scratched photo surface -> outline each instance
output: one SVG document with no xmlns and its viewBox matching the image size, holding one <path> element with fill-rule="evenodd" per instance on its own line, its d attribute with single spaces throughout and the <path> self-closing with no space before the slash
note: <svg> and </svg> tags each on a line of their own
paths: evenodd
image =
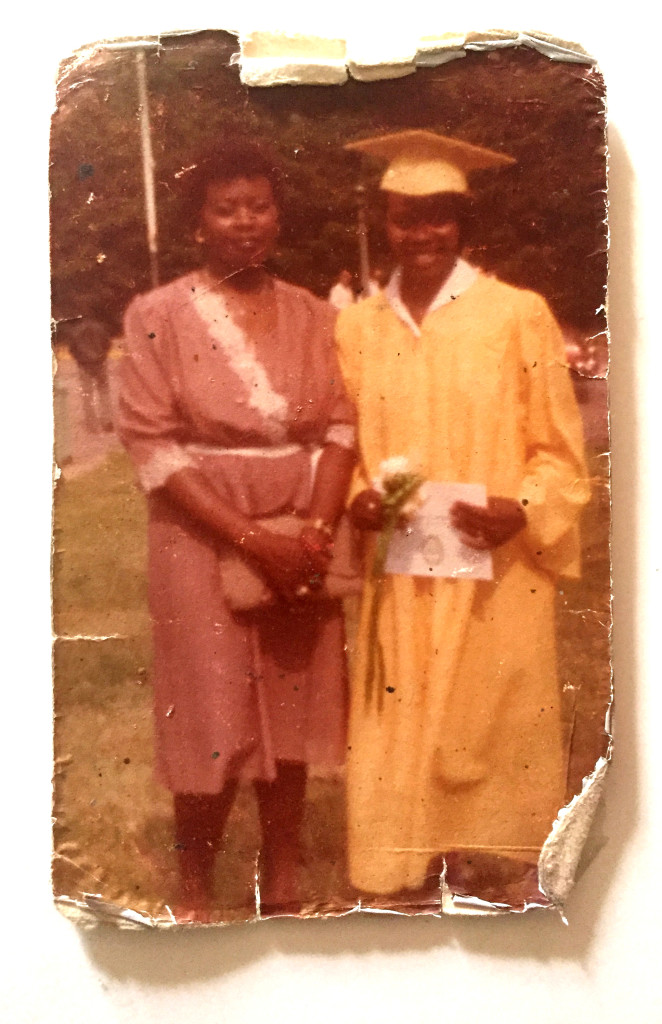
<svg viewBox="0 0 662 1024">
<path fill-rule="evenodd" d="M 283 915 L 339 915 L 358 907 L 423 914 L 559 907 L 538 866 L 558 812 L 576 797 L 608 748 L 610 610 L 604 88 L 595 65 L 556 61 L 524 47 L 480 52 L 395 80 L 327 86 L 244 87 L 240 81 L 234 36 L 215 32 L 164 39 L 154 48 L 101 49 L 62 65 L 51 143 L 52 275 L 56 484 L 54 518 L 55 722 L 54 893 L 62 910 L 146 924 L 231 922 Z"/>
</svg>

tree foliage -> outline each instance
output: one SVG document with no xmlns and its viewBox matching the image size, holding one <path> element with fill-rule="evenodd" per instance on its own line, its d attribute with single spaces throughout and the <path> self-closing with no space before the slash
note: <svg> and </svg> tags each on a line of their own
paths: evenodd
<svg viewBox="0 0 662 1024">
<path fill-rule="evenodd" d="M 341 266 L 357 270 L 357 182 L 366 181 L 371 257 L 376 261 L 387 260 L 375 166 L 361 167 L 357 157 L 342 150 L 344 141 L 408 127 L 428 128 L 507 152 L 518 160 L 511 168 L 477 176 L 470 258 L 503 279 L 542 292 L 562 320 L 597 331 L 596 312 L 603 304 L 606 270 L 604 100 L 601 76 L 593 67 L 556 62 L 524 48 L 471 54 L 438 68 L 420 69 L 408 78 L 367 84 L 351 81 L 341 87 L 305 86 L 248 89 L 240 84 L 238 67 L 230 62 L 237 41 L 225 33 L 167 38 L 147 59 L 152 137 L 156 163 L 160 278 L 165 282 L 194 266 L 199 258 L 191 232 L 182 219 L 181 194 L 187 171 L 199 153 L 238 129 L 267 140 L 284 168 L 283 229 L 274 268 L 280 275 L 324 295 Z M 55 319 L 67 319 L 90 311 L 117 326 L 130 295 L 150 287 L 145 230 L 135 53 L 104 50 L 77 69 L 63 73 L 53 125 L 51 156 L 53 305 Z"/>
</svg>

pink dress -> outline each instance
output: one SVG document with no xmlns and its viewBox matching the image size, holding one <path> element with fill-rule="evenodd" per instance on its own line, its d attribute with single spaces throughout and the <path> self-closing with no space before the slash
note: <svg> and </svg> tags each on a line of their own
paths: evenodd
<svg viewBox="0 0 662 1024">
<path fill-rule="evenodd" d="M 231 318 L 220 293 L 209 288 L 203 275 L 195 272 L 133 300 L 124 320 L 127 351 L 121 370 L 119 430 L 149 501 L 149 591 L 154 640 L 154 693 L 157 776 L 173 792 L 218 793 L 229 777 L 273 779 L 276 759 L 319 764 L 341 764 L 345 750 L 346 674 L 342 612 L 338 602 L 312 604 L 296 614 L 277 606 L 249 619 L 231 614 L 221 593 L 217 539 L 169 499 L 162 487 L 169 475 L 186 466 L 198 467 L 223 499 L 247 516 L 266 516 L 292 510 L 305 514 L 313 491 L 315 455 L 326 442 L 354 447 L 355 414 L 344 388 L 333 345 L 333 310 L 305 290 L 274 280 L 278 327 L 272 344 L 257 352 Z"/>
</svg>

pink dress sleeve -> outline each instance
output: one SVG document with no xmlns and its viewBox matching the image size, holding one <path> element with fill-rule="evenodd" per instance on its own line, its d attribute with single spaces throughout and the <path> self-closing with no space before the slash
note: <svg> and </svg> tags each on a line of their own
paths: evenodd
<svg viewBox="0 0 662 1024">
<path fill-rule="evenodd" d="M 120 383 L 118 433 L 135 466 L 142 490 L 149 491 L 162 487 L 171 474 L 194 464 L 182 443 L 185 426 L 180 415 L 173 387 L 174 375 L 172 366 L 170 329 L 166 310 L 158 308 L 151 295 L 134 298 L 126 313 L 124 326 L 125 354 L 120 369 Z"/>
<path fill-rule="evenodd" d="M 329 305 L 322 304 L 323 312 L 321 316 L 320 332 L 324 339 L 324 347 L 326 360 L 325 377 L 329 383 L 327 412 L 328 416 L 328 424 L 322 443 L 327 444 L 332 443 L 349 450 L 354 450 L 357 446 L 357 414 L 355 406 L 349 396 L 340 366 L 335 340 L 335 327 L 336 313 Z"/>
</svg>

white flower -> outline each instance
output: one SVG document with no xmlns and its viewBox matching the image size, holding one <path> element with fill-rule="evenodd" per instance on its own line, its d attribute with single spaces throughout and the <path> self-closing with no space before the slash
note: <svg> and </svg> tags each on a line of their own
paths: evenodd
<svg viewBox="0 0 662 1024">
<path fill-rule="evenodd" d="M 412 473 L 409 461 L 406 456 L 393 456 L 381 462 L 378 469 L 378 476 L 372 480 L 373 488 L 381 494 L 385 494 L 385 483 L 393 477 Z"/>
</svg>

